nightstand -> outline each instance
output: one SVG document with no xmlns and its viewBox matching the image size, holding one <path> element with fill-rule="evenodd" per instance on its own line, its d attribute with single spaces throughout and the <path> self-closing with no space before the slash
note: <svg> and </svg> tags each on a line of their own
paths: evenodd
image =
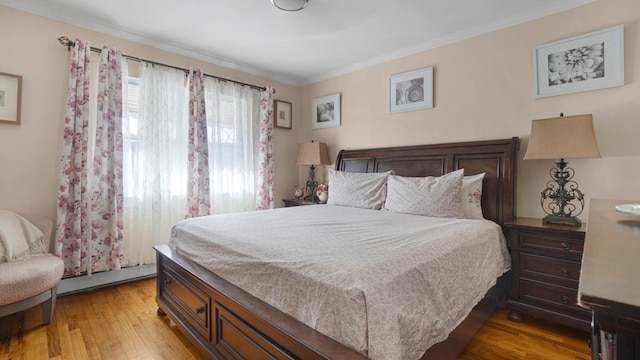
<svg viewBox="0 0 640 360">
<path fill-rule="evenodd" d="M 523 313 L 586 331 L 590 331 L 591 313 L 577 305 L 577 295 L 586 226 L 574 227 L 563 225 L 543 224 L 541 219 L 527 218 L 518 218 L 514 221 L 505 223 L 505 231 L 512 259 L 512 286 L 509 299 L 507 300 L 508 318 L 512 321 L 519 322 L 523 320 Z"/>
<path fill-rule="evenodd" d="M 282 199 L 285 205 L 285 207 L 302 206 L 309 205 L 316 205 L 321 203 L 303 200 L 293 199 Z"/>
</svg>

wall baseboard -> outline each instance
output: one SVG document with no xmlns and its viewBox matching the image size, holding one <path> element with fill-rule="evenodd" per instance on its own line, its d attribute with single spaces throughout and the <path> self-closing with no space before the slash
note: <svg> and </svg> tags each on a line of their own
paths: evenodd
<svg viewBox="0 0 640 360">
<path fill-rule="evenodd" d="M 63 278 L 60 282 L 57 289 L 57 295 L 60 296 L 70 295 L 82 292 L 86 292 L 100 288 L 147 278 L 156 277 L 156 264 L 147 264 L 145 265 L 128 267 L 120 270 L 109 271 L 92 274 L 91 276 L 86 275 L 74 277 Z"/>
</svg>

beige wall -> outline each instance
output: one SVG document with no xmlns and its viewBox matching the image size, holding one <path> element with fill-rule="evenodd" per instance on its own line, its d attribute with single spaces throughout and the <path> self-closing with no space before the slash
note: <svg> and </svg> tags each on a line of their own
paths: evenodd
<svg viewBox="0 0 640 360">
<path fill-rule="evenodd" d="M 0 6 L 0 30 L 3 34 L 0 61 L 0 71 L 23 75 L 22 126 L 0 125 L 0 207 L 55 217 L 55 212 L 62 130 L 67 81 L 68 52 L 54 40 L 61 35 L 90 40 L 93 46 L 115 46 L 127 54 L 185 67 L 200 66 L 205 72 L 260 85 L 270 84 L 278 90 L 275 98 L 293 102 L 293 129 L 274 129 L 276 204 L 281 207 L 281 197 L 290 197 L 295 182 L 304 183 L 308 169 L 294 165 L 297 143 L 312 140 L 327 142 L 332 160 L 340 149 L 520 137 L 522 141 L 520 160 L 526 148 L 531 119 L 557 116 L 561 111 L 568 115 L 587 113 L 593 114 L 603 159 L 569 160 L 577 173 L 577 180 L 588 198 L 640 199 L 640 166 L 640 146 L 637 139 L 640 131 L 640 60 L 639 37 L 640 3 L 636 0 L 600 0 L 591 4 L 524 24 L 386 63 L 298 89 L 293 87 L 86 30 Z M 535 46 L 618 24 L 625 24 L 625 86 L 576 94 L 539 99 L 533 97 L 531 48 Z M 433 65 L 435 71 L 434 92 L 435 108 L 394 114 L 387 113 L 388 76 Z M 539 206 L 539 194 L 546 182 L 553 160 L 518 161 L 517 215 L 538 217 L 544 215 Z M 342 127 L 311 131 L 311 99 L 334 93 L 342 93 Z M 326 168 L 318 172 L 323 179 Z"/>
<path fill-rule="evenodd" d="M 550 160 L 522 160 L 529 135 L 531 120 L 557 116 L 562 112 L 566 115 L 593 113 L 597 136 L 603 157 L 599 159 L 582 159 L 568 160 L 576 171 L 576 179 L 587 198 L 606 198 L 640 200 L 640 88 L 640 60 L 639 37 L 640 3 L 636 0 L 600 0 L 593 3 L 555 15 L 386 63 L 305 87 L 301 103 L 310 104 L 313 98 L 335 93 L 342 93 L 342 126 L 328 129 L 311 130 L 309 108 L 300 125 L 300 141 L 312 140 L 327 142 L 332 159 L 341 148 L 357 148 L 495 139 L 517 136 L 521 138 L 517 178 L 517 216 L 543 217 L 539 196 L 548 179 L 548 173 L 554 162 Z M 539 99 L 533 97 L 532 47 L 624 23 L 625 37 L 625 86 L 575 94 Z M 434 66 L 434 108 L 393 114 L 387 112 L 388 76 L 429 66 Z M 588 208 L 580 218 L 587 220 Z M 306 174 L 300 171 L 300 183 Z"/>
<path fill-rule="evenodd" d="M 225 68 L 72 26 L 9 8 L 0 6 L 0 31 L 2 35 L 0 53 L 0 72 L 23 75 L 22 106 L 21 126 L 0 124 L 0 208 L 33 213 L 55 219 L 62 133 L 64 121 L 69 62 L 69 52 L 55 40 L 60 36 L 89 40 L 94 47 L 110 46 L 119 48 L 126 54 L 183 67 L 200 67 L 207 73 L 258 85 L 271 85 L 277 89 L 276 98 L 293 102 L 293 119 L 300 118 L 299 96 L 296 88 Z M 276 197 L 288 196 L 296 180 L 297 170 L 293 165 L 299 129 L 294 125 L 292 130 L 274 129 Z"/>
</svg>

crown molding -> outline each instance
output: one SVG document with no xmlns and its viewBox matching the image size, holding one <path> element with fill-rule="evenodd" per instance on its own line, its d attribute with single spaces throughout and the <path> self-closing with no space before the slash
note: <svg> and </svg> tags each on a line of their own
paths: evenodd
<svg viewBox="0 0 640 360">
<path fill-rule="evenodd" d="M 442 37 L 435 40 L 422 43 L 373 57 L 366 61 L 359 62 L 316 76 L 303 78 L 286 74 L 273 72 L 216 55 L 184 48 L 160 39 L 144 36 L 128 31 L 103 24 L 83 20 L 61 11 L 50 5 L 44 6 L 37 5 L 23 0 L 0 0 L 0 4 L 71 25 L 162 50 L 220 66 L 270 80 L 294 86 L 300 87 L 326 80 L 404 57 L 412 55 L 513 26 L 554 14 L 587 4 L 598 0 L 574 0 L 550 4 L 531 11 L 524 15 L 503 19 Z M 71 34 L 58 34 L 65 35 L 72 37 Z"/>
</svg>

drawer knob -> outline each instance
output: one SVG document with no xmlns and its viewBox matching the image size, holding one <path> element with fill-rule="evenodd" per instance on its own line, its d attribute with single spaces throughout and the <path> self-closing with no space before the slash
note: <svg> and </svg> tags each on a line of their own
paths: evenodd
<svg viewBox="0 0 640 360">
<path fill-rule="evenodd" d="M 563 295 L 561 300 L 563 304 L 568 304 L 569 302 L 569 297 L 565 295 Z"/>
<path fill-rule="evenodd" d="M 201 314 L 205 312 L 205 307 L 203 306 L 198 308 L 197 307 L 196 312 L 197 314 Z"/>
<path fill-rule="evenodd" d="M 565 242 L 564 242 L 562 243 L 561 244 L 562 248 L 565 250 L 570 250 L 570 246 L 571 247 L 569 243 Z"/>
<path fill-rule="evenodd" d="M 570 274 L 569 270 L 565 268 L 564 268 L 560 271 L 562 271 L 563 276 L 568 277 Z"/>
</svg>

